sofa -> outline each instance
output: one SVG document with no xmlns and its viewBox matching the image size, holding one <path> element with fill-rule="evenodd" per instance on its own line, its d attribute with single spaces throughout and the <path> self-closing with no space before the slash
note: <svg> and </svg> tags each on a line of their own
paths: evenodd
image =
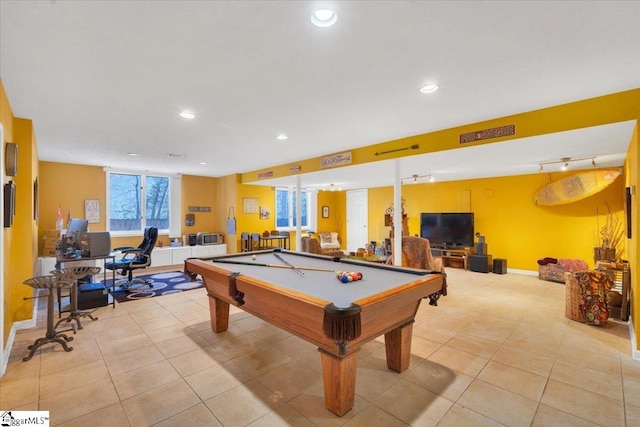
<svg viewBox="0 0 640 427">
<path fill-rule="evenodd" d="M 542 280 L 552 281 L 561 283 L 565 283 L 565 273 L 575 271 L 588 270 L 588 265 L 585 261 L 578 259 L 559 259 L 547 257 L 537 261 L 539 266 L 539 279 Z"/>
</svg>

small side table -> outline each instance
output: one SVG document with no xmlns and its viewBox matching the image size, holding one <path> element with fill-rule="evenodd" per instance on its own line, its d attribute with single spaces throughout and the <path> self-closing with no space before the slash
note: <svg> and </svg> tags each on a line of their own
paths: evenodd
<svg viewBox="0 0 640 427">
<path fill-rule="evenodd" d="M 26 285 L 30 286 L 35 289 L 47 289 L 47 329 L 45 337 L 37 338 L 32 345 L 28 346 L 30 352 L 28 356 L 23 358 L 23 362 L 31 359 L 39 347 L 48 343 L 59 343 L 67 352 L 74 349 L 68 346 L 66 342 L 74 340 L 70 337 L 63 333 L 57 332 L 54 325 L 54 291 L 63 288 L 69 288 L 73 286 L 75 279 L 72 275 L 51 275 L 47 276 L 39 276 L 28 279 L 23 282 Z"/>
</svg>

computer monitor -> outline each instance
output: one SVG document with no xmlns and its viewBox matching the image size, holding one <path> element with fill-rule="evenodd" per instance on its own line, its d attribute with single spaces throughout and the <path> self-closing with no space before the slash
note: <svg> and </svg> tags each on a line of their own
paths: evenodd
<svg viewBox="0 0 640 427">
<path fill-rule="evenodd" d="M 88 230 L 88 220 L 82 219 L 70 219 L 67 225 L 67 229 L 66 233 L 67 235 L 79 233 L 86 233 Z"/>
</svg>

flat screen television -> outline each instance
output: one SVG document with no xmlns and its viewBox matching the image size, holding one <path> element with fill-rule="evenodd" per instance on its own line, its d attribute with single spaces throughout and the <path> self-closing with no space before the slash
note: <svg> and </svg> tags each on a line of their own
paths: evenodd
<svg viewBox="0 0 640 427">
<path fill-rule="evenodd" d="M 473 247 L 474 243 L 474 213 L 421 213 L 420 228 L 420 236 L 429 239 L 431 245 L 435 247 L 439 246 L 444 247 L 454 247 L 458 246 Z"/>
</svg>

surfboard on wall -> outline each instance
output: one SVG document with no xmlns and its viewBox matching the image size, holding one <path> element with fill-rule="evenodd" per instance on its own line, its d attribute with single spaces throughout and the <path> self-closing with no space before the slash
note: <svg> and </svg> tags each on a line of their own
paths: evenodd
<svg viewBox="0 0 640 427">
<path fill-rule="evenodd" d="M 590 170 L 588 171 L 582 171 L 547 184 L 540 188 L 534 195 L 534 203 L 538 205 L 548 206 L 566 204 L 581 200 L 601 191 L 615 181 L 616 178 L 621 174 L 619 170 Z"/>
</svg>

